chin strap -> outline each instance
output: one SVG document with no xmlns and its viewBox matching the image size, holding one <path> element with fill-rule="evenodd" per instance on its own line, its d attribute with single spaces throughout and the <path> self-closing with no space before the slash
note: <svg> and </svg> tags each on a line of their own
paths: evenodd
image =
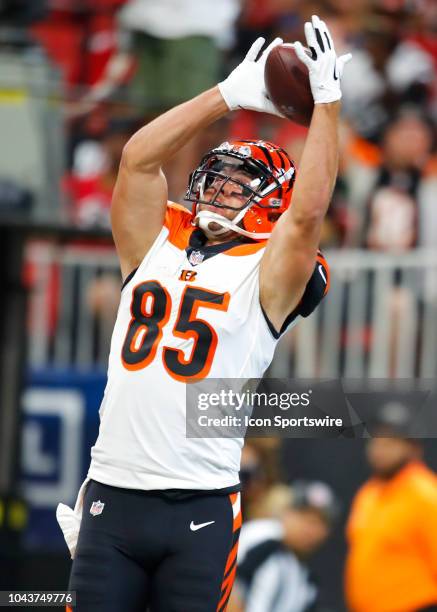
<svg viewBox="0 0 437 612">
<path fill-rule="evenodd" d="M 209 211 L 201 211 L 194 217 L 194 223 L 206 234 L 208 238 L 215 238 L 219 237 L 230 230 L 255 240 L 263 240 L 267 239 L 271 236 L 271 232 L 263 233 L 250 232 L 237 225 L 240 215 L 242 219 L 241 213 L 233 220 L 228 219 L 219 214 Z M 213 223 L 220 225 L 221 229 L 211 229 L 210 226 Z"/>
</svg>

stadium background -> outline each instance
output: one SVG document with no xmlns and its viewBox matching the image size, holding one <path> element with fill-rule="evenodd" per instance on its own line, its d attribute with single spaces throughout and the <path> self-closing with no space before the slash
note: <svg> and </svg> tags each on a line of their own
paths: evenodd
<svg viewBox="0 0 437 612">
<path fill-rule="evenodd" d="M 313 12 L 326 19 L 340 51 L 353 51 L 354 59 L 345 72 L 339 177 L 324 229 L 322 247 L 332 267 L 331 294 L 318 312 L 282 341 L 270 373 L 274 376 L 377 378 L 434 378 L 437 372 L 437 198 L 436 117 L 437 7 L 432 0 L 375 0 L 304 2 L 297 0 L 179 0 L 145 3 L 143 28 L 135 31 L 123 0 L 1 0 L 0 5 L 0 461 L 0 589 L 64 589 L 70 567 L 66 548 L 54 517 L 56 502 L 72 503 L 89 463 L 89 449 L 97 434 L 99 405 L 105 382 L 105 367 L 111 330 L 117 306 L 120 280 L 109 230 L 108 208 L 122 146 L 136 127 L 172 105 L 214 84 L 236 64 L 255 36 L 281 34 L 286 40 L 302 39 L 303 23 Z M 273 479 L 317 478 L 331 484 L 342 501 L 342 519 L 333 537 L 314 560 L 327 612 L 343 611 L 342 572 L 345 552 L 344 525 L 352 497 L 368 475 L 362 440 L 286 440 L 282 446 L 264 453 L 277 463 Z M 167 167 L 171 199 L 182 201 L 187 177 L 205 150 L 233 135 L 268 138 L 287 148 L 298 164 L 306 129 L 271 117 L 240 111 L 213 126 L 187 146 Z M 437 449 L 427 440 L 427 459 L 437 469 Z"/>
</svg>

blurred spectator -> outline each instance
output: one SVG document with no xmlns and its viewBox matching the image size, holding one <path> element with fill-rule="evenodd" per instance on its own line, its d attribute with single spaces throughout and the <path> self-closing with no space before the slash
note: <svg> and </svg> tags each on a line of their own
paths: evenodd
<svg viewBox="0 0 437 612">
<path fill-rule="evenodd" d="M 239 11 L 239 0 L 223 0 L 219 3 L 209 0 L 162 0 L 158 3 L 152 3 L 147 0 L 128 0 L 118 14 L 118 52 L 111 58 L 101 79 L 85 97 L 84 102 L 92 102 L 104 99 L 121 84 L 132 62 L 136 64 L 135 74 L 129 85 L 129 97 L 139 112 L 159 113 L 198 94 L 216 84 L 220 75 L 221 59 L 220 48 L 230 46 L 233 41 L 233 25 Z"/>
<path fill-rule="evenodd" d="M 407 107 L 400 110 L 387 125 L 382 136 L 381 147 L 376 147 L 356 136 L 351 129 L 346 135 L 341 154 L 340 175 L 333 198 L 332 214 L 336 221 L 341 220 L 340 233 L 343 246 L 367 248 L 375 251 L 398 254 L 417 247 L 434 248 L 437 228 L 437 210 L 434 204 L 437 197 L 437 182 L 434 129 L 430 119 L 413 108 Z M 412 289 L 403 283 L 404 276 L 399 268 L 385 298 L 389 314 L 388 319 L 389 375 L 393 376 L 396 371 L 400 347 L 399 342 L 401 328 L 412 329 L 415 323 L 415 299 Z"/>
<path fill-rule="evenodd" d="M 407 250 L 417 246 L 433 246 L 427 228 L 436 226 L 437 212 L 432 203 L 437 196 L 435 156 L 433 157 L 435 135 L 431 121 L 417 110 L 407 107 L 399 111 L 387 125 L 382 137 L 381 149 L 358 137 L 348 125 L 343 125 L 339 180 L 333 200 L 333 208 L 341 219 L 341 245 L 352 247 L 364 247 L 380 251 Z"/>
<path fill-rule="evenodd" d="M 382 163 L 375 177 L 375 182 L 369 206 L 369 219 L 365 240 L 368 247 L 374 250 L 405 250 L 416 246 L 421 239 L 418 232 L 419 211 L 428 218 L 437 213 L 434 209 L 424 210 L 420 203 L 421 184 L 428 179 L 427 165 L 433 145 L 433 133 L 430 125 L 418 114 L 406 112 L 397 117 L 387 128 L 383 136 Z"/>
<path fill-rule="evenodd" d="M 358 492 L 353 503 L 347 527 L 349 550 L 346 566 L 345 587 L 349 612 L 435 612 L 437 607 L 437 477 L 422 461 L 422 441 L 407 437 L 413 426 L 408 408 L 401 404 L 386 404 L 379 413 L 374 434 L 393 437 L 373 437 L 367 444 L 367 458 L 374 475 Z"/>
<path fill-rule="evenodd" d="M 316 609 L 317 588 L 312 579 L 306 564 L 308 560 L 328 538 L 332 525 L 338 514 L 338 504 L 332 491 L 326 484 L 319 482 L 296 482 L 288 490 L 288 505 L 281 511 L 279 520 L 258 520 L 247 523 L 242 527 L 239 549 L 236 581 L 228 608 L 229 612 L 303 612 Z"/>
<path fill-rule="evenodd" d="M 118 50 L 109 61 L 102 77 L 82 99 L 80 103 L 71 107 L 72 116 L 91 111 L 95 103 L 106 99 L 124 82 L 134 63 L 134 73 L 127 86 L 127 98 L 139 114 L 147 115 L 146 120 L 212 87 L 220 80 L 222 55 L 220 49 L 233 44 L 233 25 L 238 15 L 240 0 L 161 0 L 158 4 L 144 0 L 129 0 L 118 13 L 119 37 Z M 192 171 L 199 156 L 198 138 L 194 138 L 171 160 L 167 173 L 170 199 L 181 200 L 185 192 L 188 174 Z"/>
<path fill-rule="evenodd" d="M 158 3 L 151 3 L 146 0 L 130 0 L 119 13 L 119 23 L 121 28 L 130 34 L 131 49 L 137 61 L 137 69 L 133 84 L 135 100 L 144 109 L 151 109 L 158 112 L 191 98 L 212 86 L 218 81 L 220 72 L 220 46 L 229 46 L 233 41 L 233 24 L 238 14 L 239 0 L 222 0 L 218 3 L 213 0 L 162 0 Z"/>
<path fill-rule="evenodd" d="M 423 107 L 430 102 L 435 71 L 431 55 L 414 41 L 405 38 L 405 28 L 410 16 L 401 6 L 397 11 L 391 12 L 382 8 L 373 9 L 363 18 L 361 38 L 352 50 L 354 59 L 353 69 L 346 71 L 342 83 L 344 112 L 360 135 L 378 143 L 383 128 L 393 112 L 400 104 L 413 103 Z"/>
<path fill-rule="evenodd" d="M 111 118 L 108 123 L 100 140 L 82 140 L 74 150 L 72 171 L 64 180 L 64 192 L 67 198 L 69 215 L 74 224 L 82 228 L 110 229 L 110 207 L 123 147 L 136 128 L 137 120 L 133 118 Z M 97 356 L 101 345 L 108 346 L 120 299 L 120 279 L 118 273 L 104 273 L 90 280 L 86 288 L 86 303 L 95 323 L 95 327 L 98 332 L 93 339 L 93 356 Z M 72 332 L 76 335 L 77 331 L 74 327 Z M 54 300 L 60 299 L 54 295 Z"/>
<path fill-rule="evenodd" d="M 290 4 L 289 0 L 243 0 L 241 13 L 239 17 L 237 30 L 238 34 L 234 51 L 238 57 L 242 59 L 250 46 L 257 37 L 262 36 L 267 39 L 274 38 L 282 15 L 286 12 L 290 11 Z"/>
<path fill-rule="evenodd" d="M 65 178 L 64 186 L 70 205 L 71 217 L 76 224 L 82 227 L 95 227 L 110 228 L 110 204 L 123 148 L 129 138 L 135 130 L 136 121 L 132 119 L 114 119 L 109 122 L 100 142 L 88 140 L 79 144 L 75 150 L 73 166 L 71 174 Z"/>
<path fill-rule="evenodd" d="M 52 0 L 47 2 L 51 9 L 46 19 L 32 27 L 31 31 L 32 35 L 45 49 L 52 62 L 60 68 L 63 74 L 65 85 L 70 89 L 81 88 L 85 85 L 92 85 L 101 77 L 107 62 L 116 49 L 116 42 L 115 11 L 126 0 L 82 0 L 78 2 L 74 0 Z"/>
</svg>

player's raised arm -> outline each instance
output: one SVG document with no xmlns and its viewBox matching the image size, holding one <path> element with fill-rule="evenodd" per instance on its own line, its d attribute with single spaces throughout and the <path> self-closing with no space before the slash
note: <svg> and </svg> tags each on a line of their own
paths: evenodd
<svg viewBox="0 0 437 612">
<path fill-rule="evenodd" d="M 111 214 L 112 230 L 119 257 L 123 277 L 127 276 L 142 260 L 162 228 L 167 202 L 167 183 L 161 166 L 183 146 L 198 131 L 227 113 L 228 109 L 218 89 L 214 88 L 183 104 L 179 105 L 142 128 L 133 135 L 124 148 L 112 201 Z"/>
<path fill-rule="evenodd" d="M 219 85 L 189 101 L 170 110 L 136 132 L 125 146 L 114 192 L 111 211 L 112 229 L 121 264 L 122 276 L 126 277 L 142 260 L 162 228 L 167 201 L 167 185 L 162 169 L 163 164 L 175 154 L 195 134 L 223 116 L 229 111 L 240 107 L 249 108 L 253 110 L 279 114 L 266 96 L 264 82 L 264 65 L 268 54 L 273 47 L 283 42 L 278 38 L 257 58 L 265 41 L 260 37 L 252 46 L 243 62 Z"/>
<path fill-rule="evenodd" d="M 311 89 L 315 105 L 293 192 L 291 206 L 280 218 L 276 224 L 261 263 L 260 274 L 260 300 L 275 328 L 279 330 L 287 317 L 297 305 L 314 270 L 322 223 L 328 208 L 337 173 L 338 155 L 338 125 L 341 93 L 340 80 L 344 65 L 350 59 L 351 55 L 337 57 L 331 36 L 324 22 L 314 15 L 312 21 L 305 24 L 305 33 L 311 57 L 300 43 L 295 43 L 296 55 L 308 66 Z"/>
</svg>

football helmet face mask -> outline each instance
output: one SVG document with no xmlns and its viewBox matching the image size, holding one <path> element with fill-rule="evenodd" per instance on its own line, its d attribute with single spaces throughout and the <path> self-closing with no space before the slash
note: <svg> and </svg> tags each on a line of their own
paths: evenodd
<svg viewBox="0 0 437 612">
<path fill-rule="evenodd" d="M 231 230 L 247 237 L 257 240 L 264 240 L 269 238 L 275 222 L 290 204 L 296 169 L 293 163 L 283 149 L 267 141 L 235 140 L 224 143 L 207 153 L 191 176 L 185 200 L 193 202 L 193 222 L 201 228 L 209 238 L 217 238 Z M 235 210 L 237 214 L 231 220 L 216 212 L 198 209 L 201 204 L 213 206 L 219 209 Z"/>
</svg>

